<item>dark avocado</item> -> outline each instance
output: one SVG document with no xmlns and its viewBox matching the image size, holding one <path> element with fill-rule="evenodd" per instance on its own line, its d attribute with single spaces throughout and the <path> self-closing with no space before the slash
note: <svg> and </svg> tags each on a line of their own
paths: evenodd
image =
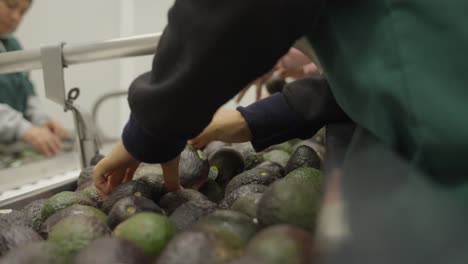
<svg viewBox="0 0 468 264">
<path fill-rule="evenodd" d="M 0 210 L 0 222 L 2 222 L 10 224 L 24 226 L 29 227 L 29 222 L 24 213 L 24 212 L 16 210 L 10 209 L 2 209 L 4 210 Z"/>
<path fill-rule="evenodd" d="M 222 209 L 226 209 L 230 208 L 235 201 L 241 197 L 249 194 L 256 193 L 263 193 L 267 190 L 267 186 L 259 184 L 248 184 L 246 185 L 241 186 L 228 194 L 226 196 L 220 204 L 219 207 Z"/>
<path fill-rule="evenodd" d="M 115 203 L 122 198 L 134 195 L 135 196 L 142 196 L 152 200 L 155 195 L 154 190 L 147 184 L 141 181 L 137 180 L 133 180 L 122 184 L 117 187 L 107 198 L 102 205 L 102 209 L 105 213 L 109 213 Z"/>
<path fill-rule="evenodd" d="M 162 174 L 147 174 L 137 179 L 136 180 L 144 183 L 149 186 L 152 190 L 153 194 L 152 200 L 154 201 L 158 201 L 163 195 L 167 193 L 167 190 L 165 189 L 164 180 Z"/>
<path fill-rule="evenodd" d="M 224 147 L 219 149 L 213 153 L 209 157 L 209 165 L 217 167 L 218 174 L 216 178 L 216 182 L 221 186 L 225 186 L 233 177 L 244 171 L 245 167 L 245 163 L 242 155 L 236 150 L 232 148 L 228 147 Z"/>
<path fill-rule="evenodd" d="M 145 264 L 150 263 L 150 259 L 146 256 L 142 250 L 134 244 L 132 242 L 114 237 L 106 237 L 104 238 L 100 238 L 92 242 L 77 255 L 74 260 L 73 264 L 110 264 L 114 263 L 123 264 Z"/>
<path fill-rule="evenodd" d="M 182 189 L 181 191 L 168 193 L 162 197 L 160 201 L 159 200 L 159 205 L 170 215 L 176 208 L 185 203 L 192 200 L 208 200 L 208 198 L 199 192 L 191 189 Z"/>
<path fill-rule="evenodd" d="M 86 216 L 95 217 L 102 221 L 105 224 L 107 220 L 107 216 L 100 210 L 93 207 L 80 205 L 77 204 L 61 210 L 55 213 L 51 216 L 47 218 L 47 220 L 40 226 L 39 233 L 46 239 L 51 231 L 55 225 L 63 219 L 72 216 L 82 215 Z"/>
<path fill-rule="evenodd" d="M 238 175 L 233 178 L 226 187 L 225 192 L 225 198 L 230 193 L 241 186 L 249 184 L 254 184 L 269 185 L 282 176 L 272 171 L 260 168 L 254 168 L 246 171 Z"/>
<path fill-rule="evenodd" d="M 222 187 L 215 181 L 211 179 L 208 179 L 204 184 L 201 188 L 200 186 L 199 192 L 200 192 L 206 196 L 209 200 L 215 203 L 217 203 L 221 201 L 224 197 L 224 191 Z"/>
<path fill-rule="evenodd" d="M 171 214 L 170 219 L 175 225 L 178 230 L 185 230 L 202 217 L 212 212 L 217 208 L 216 204 L 208 200 L 192 200 L 194 201 L 189 201 L 185 203 L 180 206 Z"/>
<path fill-rule="evenodd" d="M 245 164 L 245 170 L 248 170 L 253 168 L 264 161 L 263 155 L 260 153 L 256 153 L 252 146 L 250 142 L 245 142 L 247 143 L 238 143 L 232 144 L 232 148 L 233 148 L 239 152 L 243 156 Z"/>
<path fill-rule="evenodd" d="M 256 166 L 256 168 L 261 168 L 267 170 L 272 171 L 282 176 L 285 176 L 285 171 L 284 167 L 277 163 L 272 161 L 265 161 Z"/>
<path fill-rule="evenodd" d="M 297 148 L 294 152 L 289 159 L 285 168 L 286 172 L 286 174 L 298 168 L 303 167 L 310 167 L 318 169 L 320 169 L 322 165 L 321 164 L 321 160 L 317 153 L 311 148 L 309 146 L 303 145 Z"/>
<path fill-rule="evenodd" d="M 17 248 L 21 248 L 32 242 L 42 241 L 42 239 L 39 234 L 38 234 L 33 230 L 29 227 L 6 223 L 0 221 L 0 256 L 2 256 L 12 249 Z"/>
<path fill-rule="evenodd" d="M 160 214 L 165 215 L 165 212 L 156 204 L 151 200 L 147 198 L 143 197 L 138 197 L 133 195 L 121 199 L 116 202 L 112 208 L 108 216 L 107 221 L 108 226 L 113 229 L 119 224 L 134 215 L 140 212 L 152 212 Z"/>
<path fill-rule="evenodd" d="M 232 205 L 229 209 L 243 213 L 249 216 L 250 218 L 255 219 L 257 218 L 257 213 L 258 205 L 260 200 L 263 195 L 263 193 L 251 193 L 244 196 L 239 197 Z"/>
<path fill-rule="evenodd" d="M 31 228 L 36 231 L 40 231 L 39 230 L 41 223 L 41 211 L 45 204 L 47 200 L 48 199 L 39 199 L 41 200 L 36 200 L 32 202 L 27 205 L 21 210 L 24 215 L 26 222 L 27 220 L 27 225 Z"/>
<path fill-rule="evenodd" d="M 192 146 L 187 145 L 180 155 L 179 170 L 179 174 L 180 184 L 185 188 L 198 189 L 208 178 L 210 167 L 208 160 L 203 151 L 199 150 Z"/>
<path fill-rule="evenodd" d="M 223 147 L 230 146 L 231 144 L 225 142 L 219 141 L 212 141 L 208 143 L 203 149 L 204 154 L 208 157 L 210 157 L 212 153 L 213 153 L 219 149 Z"/>
<path fill-rule="evenodd" d="M 266 88 L 269 93 L 272 94 L 279 92 L 283 92 L 282 91 L 284 87 L 287 83 L 285 79 L 281 77 L 277 76 L 276 76 L 269 79 L 266 84 Z"/>
</svg>

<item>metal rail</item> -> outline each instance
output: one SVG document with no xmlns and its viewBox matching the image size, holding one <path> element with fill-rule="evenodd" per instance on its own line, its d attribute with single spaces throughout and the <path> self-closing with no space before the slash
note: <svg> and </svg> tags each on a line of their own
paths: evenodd
<svg viewBox="0 0 468 264">
<path fill-rule="evenodd" d="M 155 33 L 130 37 L 113 39 L 103 41 L 80 44 L 65 44 L 63 47 L 63 62 L 65 66 L 103 60 L 138 56 L 154 54 L 162 33 Z M 27 71 L 43 68 L 41 54 L 41 48 L 36 49 L 8 52 L 0 54 L 0 73 L 7 73 Z"/>
</svg>

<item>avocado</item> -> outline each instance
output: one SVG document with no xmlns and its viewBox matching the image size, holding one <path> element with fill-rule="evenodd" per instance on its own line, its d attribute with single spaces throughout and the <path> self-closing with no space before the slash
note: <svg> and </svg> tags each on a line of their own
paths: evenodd
<svg viewBox="0 0 468 264">
<path fill-rule="evenodd" d="M 323 145 L 319 144 L 312 140 L 303 140 L 305 141 L 301 141 L 295 145 L 294 146 L 294 151 L 299 147 L 304 145 L 309 147 L 311 148 L 318 154 L 322 161 L 324 160 L 325 152 L 325 148 Z"/>
<path fill-rule="evenodd" d="M 229 209 L 243 213 L 249 216 L 250 218 L 255 219 L 257 218 L 257 214 L 256 216 L 258 205 L 260 200 L 263 195 L 263 193 L 251 193 L 244 196 L 239 197 L 232 205 Z"/>
<path fill-rule="evenodd" d="M 162 197 L 160 201 L 159 200 L 159 205 L 170 215 L 176 208 L 185 203 L 192 200 L 208 200 L 208 198 L 199 192 L 191 189 L 182 189 L 182 190 L 175 192 L 168 193 Z"/>
<path fill-rule="evenodd" d="M 265 262 L 264 262 L 256 258 L 249 256 L 242 256 L 242 257 L 235 259 L 234 260 L 227 263 L 228 264 L 270 264 Z"/>
<path fill-rule="evenodd" d="M 285 175 L 285 171 L 284 167 L 277 163 L 272 161 L 265 161 L 256 166 L 256 168 L 261 168 L 267 170 L 272 171 L 278 174 L 282 177 Z"/>
<path fill-rule="evenodd" d="M 160 214 L 165 215 L 165 212 L 156 204 L 151 200 L 147 198 L 143 197 L 138 197 L 133 195 L 121 199 L 116 202 L 112 208 L 108 216 L 107 221 L 108 226 L 113 229 L 119 224 L 134 215 L 141 212 L 152 212 Z"/>
<path fill-rule="evenodd" d="M 232 239 L 232 237 L 237 237 L 241 244 L 245 245 L 250 238 L 254 235 L 257 230 L 257 226 L 250 217 L 242 213 L 236 211 L 230 210 L 217 210 L 203 217 L 191 227 L 196 230 L 203 230 L 209 232 L 213 232 L 219 235 L 226 240 Z"/>
<path fill-rule="evenodd" d="M 81 250 L 74 260 L 74 264 L 109 264 L 113 263 L 130 264 L 141 264 L 150 263 L 150 259 L 144 254 L 143 250 L 138 247 L 129 241 L 113 237 L 103 237 L 105 238 L 100 238 L 94 241 L 85 248 Z"/>
<path fill-rule="evenodd" d="M 42 223 L 40 227 L 39 232 L 44 238 L 47 238 L 49 234 L 55 225 L 63 219 L 70 216 L 74 216 L 81 215 L 95 217 L 100 220 L 105 224 L 107 220 L 107 216 L 100 210 L 93 207 L 76 204 L 67 208 L 61 210 L 48 217 L 46 221 Z"/>
<path fill-rule="evenodd" d="M 290 157 L 290 155 L 286 152 L 282 150 L 274 149 L 276 150 L 267 151 L 263 153 L 263 156 L 264 160 L 276 162 L 277 163 L 284 167 L 285 167 Z"/>
<path fill-rule="evenodd" d="M 320 169 L 322 165 L 321 164 L 321 160 L 317 153 L 311 148 L 307 146 L 303 145 L 298 147 L 290 157 L 285 168 L 286 172 L 286 174 L 298 168 L 303 167 L 310 167 L 318 169 Z"/>
<path fill-rule="evenodd" d="M 83 191 L 85 189 L 94 184 L 92 180 L 88 181 L 78 186 L 77 187 L 75 190 L 77 192 Z"/>
<path fill-rule="evenodd" d="M 242 155 L 236 150 L 230 147 L 224 147 L 219 149 L 213 153 L 209 157 L 209 164 L 216 167 L 218 171 L 218 174 L 216 178 L 216 182 L 225 187 L 227 183 L 235 176 L 244 171 L 245 167 L 245 163 Z"/>
<path fill-rule="evenodd" d="M 224 195 L 224 191 L 222 187 L 215 181 L 212 179 L 208 179 L 204 184 L 201 188 L 200 186 L 199 192 L 203 194 L 211 201 L 215 203 L 219 202 L 223 199 Z"/>
<path fill-rule="evenodd" d="M 192 146 L 187 145 L 180 155 L 179 168 L 179 174 L 180 184 L 185 188 L 198 189 L 208 178 L 210 167 L 208 160 L 203 151 L 199 150 Z"/>
<path fill-rule="evenodd" d="M 324 180 L 321 171 L 317 169 L 309 167 L 302 167 L 294 170 L 284 177 L 285 180 L 295 180 L 307 185 L 314 189 L 318 192 L 322 193 L 323 191 L 323 182 Z"/>
<path fill-rule="evenodd" d="M 255 168 L 246 171 L 236 176 L 230 181 L 226 187 L 225 192 L 225 197 L 229 195 L 232 191 L 244 185 L 250 184 L 254 184 L 269 185 L 273 182 L 281 177 L 281 175 L 271 171 L 260 168 Z"/>
<path fill-rule="evenodd" d="M 44 241 L 34 242 L 28 244 L 24 246 L 18 247 L 10 251 L 0 259 L 0 264 L 32 264 L 30 263 L 39 264 L 59 264 L 66 263 L 65 260 L 61 260 L 55 253 L 55 248 L 51 244 Z"/>
<path fill-rule="evenodd" d="M 122 184 L 117 187 L 107 198 L 102 205 L 102 209 L 105 213 L 109 213 L 115 203 L 122 198 L 134 195 L 138 197 L 141 196 L 152 199 L 156 196 L 154 190 L 147 184 L 141 181 L 137 180 L 133 180 Z"/>
<path fill-rule="evenodd" d="M 48 236 L 48 242 L 52 244 L 57 249 L 56 254 L 62 258 L 68 260 L 67 263 L 70 263 L 73 257 L 81 250 L 87 246 L 93 241 L 101 237 L 110 235 L 110 230 L 107 225 L 97 218 L 83 215 L 73 215 L 62 219 L 54 226 Z"/>
<path fill-rule="evenodd" d="M 230 146 L 231 144 L 225 142 L 219 141 L 212 141 L 208 143 L 203 149 L 204 154 L 208 157 L 210 157 L 212 153 L 213 153 L 219 149 L 223 147 Z"/>
<path fill-rule="evenodd" d="M 85 183 L 93 180 L 93 176 L 94 166 L 89 166 L 83 169 L 82 169 L 78 177 L 77 181 L 77 185 L 78 187 Z"/>
<path fill-rule="evenodd" d="M 136 245 L 142 249 L 147 256 L 154 257 L 158 256 L 167 244 L 176 233 L 176 228 L 168 218 L 159 214 L 147 212 L 142 212 L 131 217 L 117 226 L 113 232 L 116 237 L 124 239 L 134 243 Z"/>
<path fill-rule="evenodd" d="M 307 180 L 293 180 L 281 179 L 270 186 L 263 195 L 258 205 L 257 214 L 258 221 L 261 226 L 268 226 L 278 224 L 291 224 L 308 230 L 314 232 L 316 220 L 318 214 L 321 200 L 321 193 L 316 190 L 312 187 L 310 187 Z"/>
<path fill-rule="evenodd" d="M 94 207 L 99 208 L 101 208 L 103 203 L 103 199 L 102 198 L 98 193 L 96 188 L 94 184 L 92 184 L 80 192 L 90 199 Z"/>
<path fill-rule="evenodd" d="M 281 77 L 277 76 L 274 76 L 267 81 L 266 86 L 268 93 L 272 94 L 280 92 L 282 92 L 282 91 L 284 87 L 287 83 L 285 79 Z"/>
<path fill-rule="evenodd" d="M 256 153 L 251 143 L 250 142 L 247 142 L 243 143 L 238 143 L 232 144 L 232 148 L 238 151 L 243 156 L 245 164 L 245 170 L 248 170 L 253 168 L 264 161 L 263 155 L 260 153 Z"/>
<path fill-rule="evenodd" d="M 207 232 L 200 230 L 189 230 L 178 234 L 171 240 L 159 257 L 157 263 L 162 264 L 218 264 L 225 263 L 230 260 L 235 258 L 241 254 L 241 246 L 240 242 L 236 242 L 235 237 L 231 239 L 224 239 L 219 235 L 214 232 Z"/>
<path fill-rule="evenodd" d="M 162 174 L 147 174 L 135 180 L 142 182 L 150 187 L 153 193 L 152 198 L 153 201 L 158 201 L 163 195 L 167 193 L 167 191 L 164 184 L 164 180 Z"/>
<path fill-rule="evenodd" d="M 248 184 L 246 185 L 241 186 L 228 194 L 226 196 L 220 204 L 219 207 L 222 209 L 226 209 L 230 208 L 235 201 L 241 197 L 249 194 L 256 193 L 263 193 L 267 190 L 267 186 L 259 184 Z"/>
<path fill-rule="evenodd" d="M 272 150 L 281 150 L 289 154 L 290 156 L 293 152 L 293 145 L 288 141 L 282 143 L 270 146 L 266 149 L 265 148 L 264 152 L 268 152 Z"/>
<path fill-rule="evenodd" d="M 21 211 L 10 209 L 3 209 L 1 210 L 0 211 L 0 222 L 2 222 L 10 224 L 24 226 L 29 227 L 29 222 L 24 213 Z"/>
<path fill-rule="evenodd" d="M 192 200 L 194 201 L 189 201 L 185 203 L 180 206 L 171 214 L 170 219 L 174 224 L 178 230 L 185 230 L 202 217 L 212 212 L 217 208 L 216 204 L 208 200 Z"/>
<path fill-rule="evenodd" d="M 45 221 L 48 217 L 61 210 L 71 206 L 75 204 L 79 204 L 83 205 L 92 206 L 92 201 L 82 193 L 78 193 L 74 192 L 65 191 L 54 195 L 47 200 L 43 207 L 41 211 L 41 223 Z"/>
<path fill-rule="evenodd" d="M 43 240 L 35 231 L 28 227 L 8 223 L 0 221 L 0 256 L 2 256 L 12 249 L 16 248 L 20 248 L 30 243 Z"/>
<path fill-rule="evenodd" d="M 31 228 L 36 231 L 40 231 L 39 230 L 41 223 L 41 211 L 45 204 L 47 200 L 48 199 L 40 199 L 32 202 L 28 204 L 21 210 L 27 222 L 27 226 Z"/>
<path fill-rule="evenodd" d="M 317 260 L 311 258 L 310 250 L 313 246 L 313 239 L 310 233 L 298 227 L 287 225 L 277 225 L 265 229 L 257 234 L 250 240 L 245 249 L 245 253 L 246 255 L 260 260 L 270 264 L 282 264 L 286 263 L 291 264 L 305 264 L 316 263 Z"/>
</svg>

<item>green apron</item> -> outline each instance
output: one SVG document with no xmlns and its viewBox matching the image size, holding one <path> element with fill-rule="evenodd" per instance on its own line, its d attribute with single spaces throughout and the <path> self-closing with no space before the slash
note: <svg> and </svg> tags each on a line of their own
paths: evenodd
<svg viewBox="0 0 468 264">
<path fill-rule="evenodd" d="M 27 73 L 12 73 L 10 74 L 0 74 L 0 103 L 6 104 L 19 112 L 23 113 L 24 117 L 27 107 L 27 101 L 29 96 L 34 95 L 34 90 L 33 86 L 28 77 Z M 4 39 L 0 39 L 1 43 L 3 46 L 2 52 L 21 50 L 22 48 L 14 37 Z"/>
</svg>

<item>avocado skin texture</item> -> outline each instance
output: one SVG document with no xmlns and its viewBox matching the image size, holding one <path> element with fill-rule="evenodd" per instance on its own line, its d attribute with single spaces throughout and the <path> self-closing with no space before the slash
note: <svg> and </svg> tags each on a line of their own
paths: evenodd
<svg viewBox="0 0 468 264">
<path fill-rule="evenodd" d="M 250 218 L 255 219 L 257 218 L 257 213 L 258 205 L 260 200 L 263 195 L 263 193 L 251 193 L 244 196 L 240 197 L 234 202 L 230 208 L 235 211 L 237 211 L 245 214 L 249 216 Z"/>
<path fill-rule="evenodd" d="M 20 248 L 28 244 L 33 242 L 42 241 L 42 237 L 29 227 L 17 225 L 4 222 L 0 222 L 0 256 L 2 256 L 12 249 L 16 248 Z"/>
<path fill-rule="evenodd" d="M 277 225 L 265 229 L 258 233 L 250 240 L 245 249 L 246 254 L 266 263 L 273 264 L 281 264 L 285 263 L 292 264 L 303 264 L 316 263 L 311 252 L 313 250 L 314 244 L 311 233 L 297 227 L 289 225 Z"/>
<path fill-rule="evenodd" d="M 100 238 L 94 241 L 85 248 L 81 250 L 74 260 L 74 264 L 91 264 L 114 263 L 137 264 L 141 264 L 150 263 L 150 259 L 146 256 L 142 250 L 131 242 L 121 239 L 113 237 L 103 237 L 105 238 Z"/>
<path fill-rule="evenodd" d="M 53 228 L 48 237 L 48 242 L 54 245 L 57 249 L 57 255 L 71 262 L 72 258 L 81 250 L 87 246 L 93 241 L 101 237 L 110 235 L 111 231 L 107 225 L 97 218 L 83 215 L 76 215 L 67 217 L 58 222 Z"/>
<path fill-rule="evenodd" d="M 259 184 L 249 184 L 241 186 L 228 194 L 219 205 L 220 209 L 229 209 L 236 200 L 243 196 L 254 193 L 263 193 L 267 190 L 267 186 Z"/>
<path fill-rule="evenodd" d="M 259 168 L 255 168 L 246 171 L 236 176 L 230 181 L 226 187 L 225 193 L 225 197 L 233 191 L 238 188 L 244 185 L 250 184 L 254 184 L 269 185 L 282 176 L 267 169 Z"/>
<path fill-rule="evenodd" d="M 42 222 L 41 221 L 41 211 L 45 204 L 47 200 L 48 199 L 40 199 L 32 202 L 27 205 L 21 210 L 24 215 L 26 222 L 27 220 L 27 225 L 31 228 L 36 231 L 39 231 L 40 226 Z"/>
<path fill-rule="evenodd" d="M 215 181 L 211 179 L 208 179 L 204 184 L 202 187 L 200 187 L 199 191 L 203 194 L 211 201 L 215 203 L 217 203 L 221 201 L 224 197 L 224 191 L 222 187 Z"/>
<path fill-rule="evenodd" d="M 321 164 L 321 160 L 317 153 L 311 148 L 310 147 L 305 145 L 300 145 L 294 152 L 290 157 L 285 168 L 286 172 L 286 174 L 298 168 L 303 167 L 310 167 L 318 169 L 321 169 L 322 165 Z"/>
<path fill-rule="evenodd" d="M 278 174 L 282 177 L 286 175 L 284 167 L 279 164 L 279 163 L 271 161 L 265 161 L 256 166 L 256 168 L 261 168 L 267 170 L 272 171 Z"/>
<path fill-rule="evenodd" d="M 169 215 L 173 213 L 176 209 L 176 208 L 189 201 L 194 200 L 208 200 L 208 198 L 204 195 L 197 191 L 190 189 L 182 189 L 181 191 L 168 193 L 162 197 L 160 201 L 159 200 L 159 204 Z"/>
<path fill-rule="evenodd" d="M 113 229 L 119 224 L 134 215 L 141 212 L 152 212 L 160 214 L 165 215 L 164 209 L 162 209 L 150 199 L 143 197 L 129 196 L 121 199 L 115 203 L 108 216 L 107 221 L 108 226 Z"/>
<path fill-rule="evenodd" d="M 220 186 L 224 186 L 235 176 L 244 171 L 245 167 L 245 163 L 243 158 L 241 154 L 236 150 L 232 148 L 228 147 L 224 147 L 219 149 L 215 152 L 209 157 L 209 165 L 214 166 L 218 169 L 218 173 L 216 181 Z"/>
<path fill-rule="evenodd" d="M 45 241 L 36 241 L 38 242 L 33 242 L 21 247 L 13 249 L 10 251 L 0 259 L 0 264 L 32 264 L 30 263 L 39 264 L 62 264 L 67 263 L 66 260 L 62 259 L 56 254 L 56 250 L 54 246 L 49 243 Z"/>
<path fill-rule="evenodd" d="M 98 209 L 89 206 L 85 206 L 77 204 L 61 210 L 53 214 L 52 216 L 48 217 L 46 221 L 40 226 L 39 232 L 41 236 L 47 239 L 48 235 L 57 223 L 61 221 L 61 220 L 70 216 L 84 215 L 85 216 L 96 217 L 104 223 L 107 221 L 107 216 L 103 212 Z"/>
<path fill-rule="evenodd" d="M 185 203 L 180 206 L 171 214 L 170 219 L 175 225 L 178 231 L 187 229 L 202 217 L 216 210 L 217 206 L 216 204 L 208 200 L 192 200 L 194 201 L 189 201 Z"/>
<path fill-rule="evenodd" d="M 26 220 L 26 216 L 23 211 L 13 210 L 11 212 L 0 214 L 0 222 L 6 223 L 14 225 L 18 225 L 22 226 L 29 227 L 29 223 L 27 218 Z"/>
<path fill-rule="evenodd" d="M 210 141 L 203 149 L 203 151 L 207 157 L 210 157 L 212 153 L 216 152 L 219 149 L 223 147 L 230 146 L 231 144 L 225 142 L 219 141 Z"/>
<path fill-rule="evenodd" d="M 208 162 L 208 159 L 202 151 L 197 149 L 193 146 L 187 145 L 180 155 L 179 168 L 179 174 L 180 184 L 185 188 L 189 188 L 198 189 L 208 178 L 210 166 Z"/>
<path fill-rule="evenodd" d="M 64 191 L 54 195 L 47 200 L 43 207 L 41 211 L 41 222 L 44 222 L 49 217 L 55 213 L 61 210 L 71 206 L 75 204 L 79 204 L 83 205 L 92 206 L 92 201 L 88 197 L 81 193 L 75 192 Z"/>
<path fill-rule="evenodd" d="M 286 152 L 282 150 L 276 149 L 268 151 L 267 151 L 263 153 L 263 156 L 264 160 L 276 162 L 277 163 L 284 167 L 286 166 L 288 161 L 290 157 L 290 155 Z"/>
<path fill-rule="evenodd" d="M 102 198 L 98 193 L 95 185 L 93 184 L 92 184 L 80 192 L 90 199 L 93 205 L 93 207 L 101 209 L 103 203 L 103 199 Z"/>
<path fill-rule="evenodd" d="M 119 200 L 125 197 L 132 196 L 132 195 L 141 196 L 145 197 L 149 199 L 153 199 L 155 195 L 154 190 L 147 184 L 141 181 L 137 180 L 133 180 L 122 184 L 117 187 L 107 198 L 102 205 L 102 210 L 108 214 L 112 208 L 115 203 Z"/>
</svg>

